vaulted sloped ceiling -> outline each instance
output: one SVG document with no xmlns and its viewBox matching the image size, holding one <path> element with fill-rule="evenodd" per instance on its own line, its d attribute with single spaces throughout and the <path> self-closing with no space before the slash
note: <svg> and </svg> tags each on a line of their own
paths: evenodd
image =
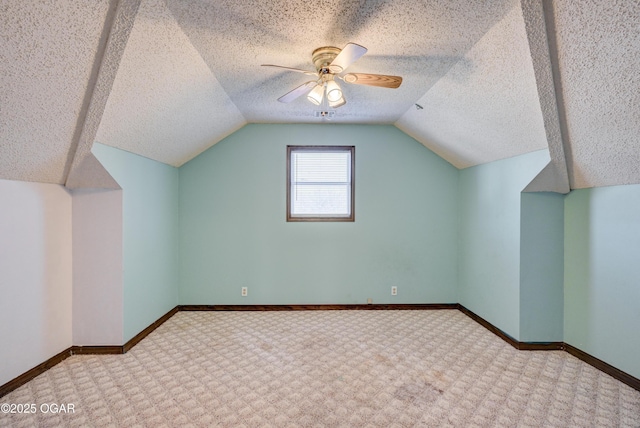
<svg viewBox="0 0 640 428">
<path fill-rule="evenodd" d="M 335 46 L 341 48 L 350 41 L 368 47 L 368 53 L 350 67 L 348 71 L 399 75 L 404 78 L 402 86 L 397 90 L 342 84 L 348 103 L 337 110 L 333 123 L 393 123 L 424 93 L 454 66 L 477 41 L 517 3 L 513 0 L 480 1 L 470 8 L 468 1 L 423 1 L 407 0 L 361 1 L 331 0 L 318 3 L 301 0 L 280 0 L 268 2 L 257 0 L 239 2 L 234 0 L 203 1 L 199 0 L 167 0 L 167 6 L 234 102 L 250 122 L 317 122 L 313 112 L 319 110 L 302 97 L 290 104 L 277 103 L 276 99 L 310 78 L 304 75 L 259 66 L 266 63 L 314 70 L 311 55 L 314 49 L 323 46 Z"/>
<path fill-rule="evenodd" d="M 141 4 L 132 30 L 96 137 L 96 141 L 116 147 L 171 165 L 178 166 L 196 156 L 216 142 L 243 126 L 246 122 L 242 114 L 228 96 L 210 69 L 182 31 L 162 0 L 144 0 Z"/>
<path fill-rule="evenodd" d="M 546 148 L 547 144 L 543 120 L 521 7 L 513 7 L 503 18 L 490 29 L 483 36 L 433 87 L 417 100 L 418 107 L 408 109 L 397 122 L 398 127 L 414 137 L 458 168 L 463 168 Z"/>
<path fill-rule="evenodd" d="M 89 2 L 0 0 L 0 178 L 66 184 L 71 187 L 111 185 L 89 152 L 94 140 L 175 166 L 183 164 L 247 123 L 323 123 L 313 114 L 318 109 L 302 97 L 289 104 L 278 103 L 277 98 L 310 78 L 303 74 L 259 66 L 267 63 L 312 70 L 311 54 L 315 48 L 356 42 L 370 50 L 347 71 L 400 75 L 404 80 L 399 90 L 341 83 L 347 102 L 329 123 L 392 123 L 460 169 L 549 147 L 551 163 L 529 189 L 565 192 L 573 188 L 640 182 L 640 78 L 640 4 L 631 1 L 563 0 L 384 0 L 370 1 L 324 0 L 316 3 L 303 0 L 97 0 Z"/>
<path fill-rule="evenodd" d="M 554 2 L 549 11 L 555 21 L 559 83 L 565 126 L 565 141 L 572 189 L 611 185 L 640 183 L 640 2 L 623 0 L 600 1 L 596 0 L 565 0 Z"/>
<path fill-rule="evenodd" d="M 78 2 L 70 0 L 24 1 L 1 0 L 0 5 L 0 178 L 51 183 L 64 183 L 72 161 L 82 121 L 81 117 L 85 110 L 96 56 L 111 6 L 109 0 L 97 0 L 89 2 Z"/>
</svg>

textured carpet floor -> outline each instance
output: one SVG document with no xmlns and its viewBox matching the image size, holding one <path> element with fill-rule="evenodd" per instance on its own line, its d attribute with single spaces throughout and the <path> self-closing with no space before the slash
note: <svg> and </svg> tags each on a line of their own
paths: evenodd
<svg viewBox="0 0 640 428">
<path fill-rule="evenodd" d="M 517 351 L 457 310 L 421 311 L 189 312 L 179 312 L 125 355 L 75 355 L 1 399 L 2 403 L 73 404 L 75 413 L 0 414 L 0 426 L 138 427 L 235 426 L 256 427 L 341 426 L 349 427 L 472 426 L 640 427 L 640 393 L 562 351 Z"/>
</svg>

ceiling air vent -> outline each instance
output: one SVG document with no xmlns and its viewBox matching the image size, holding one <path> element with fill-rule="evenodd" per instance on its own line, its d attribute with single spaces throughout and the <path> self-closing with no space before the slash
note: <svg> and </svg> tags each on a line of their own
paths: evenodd
<svg viewBox="0 0 640 428">
<path fill-rule="evenodd" d="M 315 117 L 324 118 L 330 119 L 334 117 L 335 113 L 335 111 L 315 111 L 314 114 Z"/>
</svg>

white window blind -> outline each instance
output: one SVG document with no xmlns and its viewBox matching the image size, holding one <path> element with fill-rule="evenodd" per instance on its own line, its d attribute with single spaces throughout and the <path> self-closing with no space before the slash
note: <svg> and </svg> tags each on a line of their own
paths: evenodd
<svg viewBox="0 0 640 428">
<path fill-rule="evenodd" d="M 290 217 L 324 217 L 347 218 L 351 216 L 352 186 L 351 179 L 352 155 L 351 148 L 344 148 L 333 151 L 329 148 L 316 151 L 304 149 L 298 150 L 292 150 L 290 156 Z"/>
</svg>

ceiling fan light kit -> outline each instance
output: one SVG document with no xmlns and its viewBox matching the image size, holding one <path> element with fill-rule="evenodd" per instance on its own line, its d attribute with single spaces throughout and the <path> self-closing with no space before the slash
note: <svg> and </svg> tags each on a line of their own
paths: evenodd
<svg viewBox="0 0 640 428">
<path fill-rule="evenodd" d="M 342 91 L 338 84 L 333 80 L 329 80 L 326 84 L 326 92 L 327 98 L 329 102 L 336 102 L 342 98 L 343 96 Z"/>
<path fill-rule="evenodd" d="M 308 93 L 307 98 L 309 101 L 316 105 L 320 105 L 321 104 L 324 97 L 324 86 L 320 84 L 318 84 Z"/>
<path fill-rule="evenodd" d="M 324 101 L 332 108 L 337 108 L 347 104 L 343 92 L 336 80 L 338 78 L 347 83 L 374 86 L 388 88 L 398 88 L 402 82 L 402 78 L 398 76 L 381 75 L 364 73 L 348 73 L 343 76 L 339 75 L 348 67 L 366 53 L 367 49 L 362 46 L 350 42 L 342 49 L 329 46 L 319 48 L 313 51 L 312 60 L 317 72 L 270 64 L 261 64 L 264 66 L 280 68 L 289 71 L 293 71 L 315 76 L 318 80 L 306 82 L 279 98 L 279 102 L 290 103 L 307 92 L 307 100 L 316 105 L 321 105 Z"/>
<path fill-rule="evenodd" d="M 328 105 L 329 103 L 329 107 L 334 108 L 334 109 L 342 106 L 347 103 L 343 96 L 341 98 L 335 101 L 333 101 L 329 100 Z"/>
</svg>

